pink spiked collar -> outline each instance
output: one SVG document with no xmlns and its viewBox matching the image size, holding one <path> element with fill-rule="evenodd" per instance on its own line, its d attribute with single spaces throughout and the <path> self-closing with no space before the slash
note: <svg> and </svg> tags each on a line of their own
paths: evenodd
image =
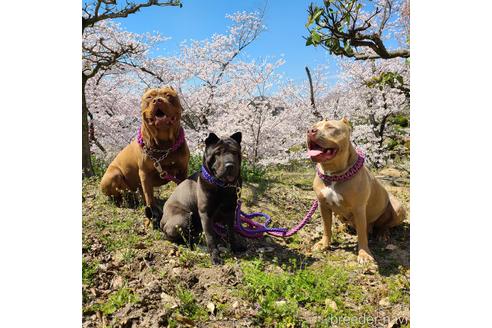
<svg viewBox="0 0 492 328">
<path fill-rule="evenodd" d="M 365 157 L 364 153 L 360 149 L 356 149 L 358 156 L 357 160 L 346 172 L 340 175 L 330 175 L 324 174 L 319 170 L 318 165 L 316 168 L 317 174 L 319 178 L 323 180 L 326 185 L 331 185 L 332 182 L 341 182 L 349 180 L 356 175 L 363 166 L 364 165 Z"/>
<path fill-rule="evenodd" d="M 178 137 L 176 141 L 169 149 L 162 151 L 163 152 L 167 151 L 169 152 L 173 152 L 177 150 L 183 144 L 185 140 L 185 135 L 184 130 L 181 126 L 178 133 Z M 139 127 L 137 138 L 137 141 L 141 147 L 145 147 L 143 138 L 141 130 L 141 127 Z M 151 149 L 155 151 L 161 151 L 156 149 Z M 148 147 L 146 148 L 150 149 L 152 148 Z"/>
</svg>

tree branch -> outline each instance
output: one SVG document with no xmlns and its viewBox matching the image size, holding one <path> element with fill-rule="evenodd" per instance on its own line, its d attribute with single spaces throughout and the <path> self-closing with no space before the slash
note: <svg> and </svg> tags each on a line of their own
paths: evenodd
<svg viewBox="0 0 492 328">
<path fill-rule="evenodd" d="M 317 119 L 322 120 L 323 118 L 319 111 L 316 108 L 314 94 L 312 79 L 310 71 L 308 67 L 306 65 L 305 69 L 308 77 L 308 79 L 310 90 L 310 100 L 313 114 Z"/>
<path fill-rule="evenodd" d="M 158 0 L 149 0 L 145 2 L 137 4 L 135 3 L 127 2 L 124 8 L 116 9 L 116 1 L 106 1 L 98 0 L 93 13 L 90 13 L 85 9 L 86 17 L 82 17 L 82 32 L 88 27 L 94 26 L 97 22 L 109 19 L 122 18 L 128 17 L 130 15 L 138 12 L 140 9 L 153 6 L 157 6 L 161 7 L 168 6 L 177 6 L 182 7 L 182 4 L 180 0 L 171 0 L 162 2 Z M 105 9 L 104 13 L 99 14 L 101 3 L 104 3 Z"/>
<path fill-rule="evenodd" d="M 306 45 L 320 45 L 331 53 L 337 55 L 356 59 L 356 60 L 379 59 L 387 59 L 399 57 L 404 58 L 410 58 L 410 50 L 405 48 L 388 51 L 381 37 L 384 33 L 388 22 L 393 14 L 393 7 L 392 0 L 386 0 L 383 8 L 377 7 L 364 19 L 359 19 L 359 12 L 362 7 L 362 0 L 354 0 L 347 3 L 343 0 L 335 0 L 333 1 L 324 1 L 324 8 L 317 7 L 312 4 L 308 8 L 309 18 L 307 25 L 310 36 L 306 38 Z M 378 15 L 381 19 L 379 25 L 370 30 Z M 314 25 L 314 28 L 309 29 L 308 25 Z"/>
</svg>

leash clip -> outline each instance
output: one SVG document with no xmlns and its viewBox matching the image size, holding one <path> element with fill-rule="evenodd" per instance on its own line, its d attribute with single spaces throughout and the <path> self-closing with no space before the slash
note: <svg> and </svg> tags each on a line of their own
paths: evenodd
<svg viewBox="0 0 492 328">
<path fill-rule="evenodd" d="M 241 188 L 240 186 L 236 186 L 237 203 L 239 205 L 241 202 Z"/>
</svg>

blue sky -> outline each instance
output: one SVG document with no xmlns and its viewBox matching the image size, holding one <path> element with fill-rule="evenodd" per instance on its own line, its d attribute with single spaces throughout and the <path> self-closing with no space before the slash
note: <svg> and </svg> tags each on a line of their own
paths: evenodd
<svg viewBox="0 0 492 328">
<path fill-rule="evenodd" d="M 215 33 L 225 33 L 232 22 L 225 18 L 226 14 L 238 11 L 246 11 L 265 10 L 264 22 L 268 29 L 244 51 L 252 59 L 266 56 L 278 58 L 282 55 L 286 62 L 281 69 L 285 77 L 300 81 L 306 78 L 304 67 L 308 66 L 312 69 L 319 64 L 330 65 L 330 83 L 336 83 L 337 67 L 335 58 L 322 48 L 306 47 L 303 36 L 307 35 L 305 24 L 307 20 L 307 9 L 311 1 L 294 0 L 290 1 L 280 0 L 207 0 L 183 0 L 183 8 L 165 7 L 146 8 L 137 13 L 126 18 L 117 20 L 128 31 L 140 33 L 157 31 L 171 39 L 163 43 L 156 55 L 172 55 L 178 53 L 180 43 L 185 40 L 202 40 L 208 38 Z"/>
</svg>

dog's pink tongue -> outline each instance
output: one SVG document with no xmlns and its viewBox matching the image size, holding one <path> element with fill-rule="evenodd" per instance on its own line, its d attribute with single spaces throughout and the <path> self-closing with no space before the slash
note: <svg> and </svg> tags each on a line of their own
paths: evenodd
<svg viewBox="0 0 492 328">
<path fill-rule="evenodd" d="M 309 151 L 308 149 L 307 155 L 310 157 L 314 157 L 319 155 L 323 153 L 321 150 L 317 150 L 311 149 Z"/>
</svg>

